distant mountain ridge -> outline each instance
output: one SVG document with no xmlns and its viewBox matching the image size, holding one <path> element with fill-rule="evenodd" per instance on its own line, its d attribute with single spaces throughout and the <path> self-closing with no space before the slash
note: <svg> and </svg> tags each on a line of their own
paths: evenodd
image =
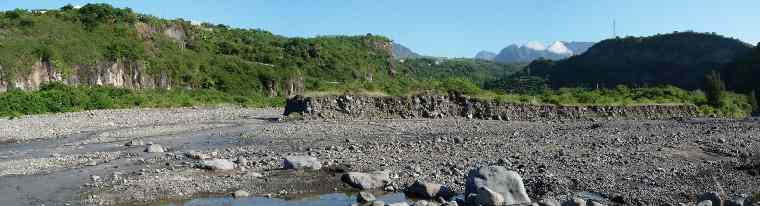
<svg viewBox="0 0 760 206">
<path fill-rule="evenodd" d="M 413 51 L 407 47 L 401 44 L 393 42 L 395 43 L 392 44 L 393 48 L 392 53 L 394 58 L 397 59 L 407 59 L 420 58 L 424 56 Z"/>
<path fill-rule="evenodd" d="M 557 60 L 566 58 L 583 53 L 595 43 L 593 42 L 572 42 L 555 41 L 551 45 L 547 46 L 540 42 L 529 42 L 522 45 L 512 44 L 503 49 L 494 57 L 494 61 L 505 63 L 530 62 L 534 60 L 543 58 L 544 59 Z"/>
<path fill-rule="evenodd" d="M 738 40 L 710 33 L 684 32 L 669 33 L 645 37 L 637 37 L 617 38 L 605 40 L 596 44 L 586 52 L 560 61 L 535 61 L 529 66 L 531 75 L 541 77 L 548 77 L 553 88 L 568 87 L 604 87 L 611 88 L 619 85 L 636 86 L 673 85 L 687 89 L 697 89 L 702 87 L 705 75 L 712 70 L 720 71 L 724 67 L 738 57 L 744 56 L 752 50 L 752 46 Z M 729 88 L 735 84 L 745 82 L 737 80 L 727 82 Z M 745 75 L 752 74 L 748 71 Z M 742 88 L 750 88 L 749 85 Z"/>
<path fill-rule="evenodd" d="M 479 51 L 474 58 L 476 59 L 485 60 L 493 61 L 495 58 L 497 54 L 493 52 L 487 51 Z"/>
</svg>

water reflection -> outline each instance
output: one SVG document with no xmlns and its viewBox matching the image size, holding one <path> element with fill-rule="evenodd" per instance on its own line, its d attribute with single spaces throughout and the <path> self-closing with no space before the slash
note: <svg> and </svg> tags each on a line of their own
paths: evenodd
<svg viewBox="0 0 760 206">
<path fill-rule="evenodd" d="M 263 206 L 340 206 L 342 205 L 347 206 L 356 202 L 356 193 L 333 193 L 323 195 L 283 199 L 262 197 L 237 198 L 227 197 L 213 197 L 197 198 L 181 203 L 177 203 L 159 204 L 163 206 L 246 206 L 250 205 Z M 407 199 L 403 193 L 391 193 L 393 194 L 378 195 L 377 199 L 386 203 L 407 202 Z"/>
</svg>

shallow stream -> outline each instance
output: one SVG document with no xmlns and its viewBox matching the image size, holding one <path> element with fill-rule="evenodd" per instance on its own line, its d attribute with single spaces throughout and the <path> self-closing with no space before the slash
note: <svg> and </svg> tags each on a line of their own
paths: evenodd
<svg viewBox="0 0 760 206">
<path fill-rule="evenodd" d="M 356 202 L 356 197 L 357 193 L 332 193 L 321 195 L 311 196 L 288 199 L 270 198 L 266 197 L 256 196 L 246 198 L 220 197 L 211 197 L 197 198 L 180 202 L 162 203 L 152 204 L 156 206 L 247 206 L 251 205 L 260 206 L 347 206 Z M 389 193 L 391 194 L 380 195 L 376 195 L 377 199 L 388 204 L 390 203 L 405 202 L 411 203 L 412 200 L 406 198 L 406 196 L 402 193 Z"/>
</svg>

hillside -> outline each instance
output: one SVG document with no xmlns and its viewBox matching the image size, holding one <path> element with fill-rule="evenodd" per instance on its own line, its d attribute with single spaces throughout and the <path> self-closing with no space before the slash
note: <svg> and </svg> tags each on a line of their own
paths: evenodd
<svg viewBox="0 0 760 206">
<path fill-rule="evenodd" d="M 437 79 L 439 80 L 453 78 L 463 78 L 481 86 L 486 82 L 502 77 L 511 75 L 523 69 L 524 65 L 520 64 L 507 64 L 484 60 L 463 58 L 447 59 L 419 58 L 421 59 L 408 59 L 398 65 L 398 69 L 412 78 L 417 79 Z"/>
<path fill-rule="evenodd" d="M 312 38 L 288 38 L 258 29 L 244 29 L 232 28 L 224 25 L 196 24 L 181 19 L 169 20 L 136 13 L 129 9 L 114 8 L 106 4 L 89 4 L 77 9 L 70 5 L 60 9 L 39 11 L 15 10 L 0 13 L 0 92 L 14 87 L 24 90 L 35 90 L 45 82 L 58 81 L 71 85 L 108 85 L 123 88 L 145 89 L 158 88 L 190 88 L 213 89 L 225 92 L 249 94 L 288 95 L 304 85 L 307 89 L 319 87 L 327 82 L 380 81 L 390 78 L 394 73 L 391 57 L 391 41 L 384 37 L 371 35 L 359 36 L 323 36 Z"/>
<path fill-rule="evenodd" d="M 760 92 L 760 43 L 750 53 L 740 56 L 733 62 L 727 65 L 722 72 L 724 80 L 725 80 L 729 89 L 740 91 L 746 93 L 753 91 Z"/>
<path fill-rule="evenodd" d="M 481 51 L 477 53 L 474 58 L 477 59 L 493 61 L 496 57 L 497 54 L 489 51 Z"/>
<path fill-rule="evenodd" d="M 396 59 L 404 59 L 419 58 L 424 57 L 405 46 L 397 43 L 392 43 L 393 49 L 393 57 Z"/>
<path fill-rule="evenodd" d="M 611 88 L 618 85 L 639 86 L 672 85 L 688 89 L 700 88 L 705 74 L 711 70 L 719 70 L 736 58 L 750 51 L 751 47 L 741 41 L 713 34 L 689 32 L 678 32 L 670 34 L 657 35 L 649 37 L 631 37 L 606 40 L 596 44 L 583 54 L 571 57 L 565 60 L 532 64 L 530 70 L 530 75 L 549 78 L 553 88 L 578 86 L 587 87 L 594 87 L 598 86 Z"/>
</svg>

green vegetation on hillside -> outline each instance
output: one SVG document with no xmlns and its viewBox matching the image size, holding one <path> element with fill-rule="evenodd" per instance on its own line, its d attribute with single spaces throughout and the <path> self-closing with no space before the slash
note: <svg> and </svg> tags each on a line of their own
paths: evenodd
<svg viewBox="0 0 760 206">
<path fill-rule="evenodd" d="M 411 77 L 417 79 L 445 79 L 455 77 L 467 79 L 482 87 L 486 82 L 495 80 L 501 77 L 509 76 L 523 69 L 524 65 L 520 64 L 507 64 L 484 60 L 459 58 L 455 59 L 443 59 L 421 58 L 415 59 L 407 59 L 398 65 L 400 71 L 405 71 Z"/>
<path fill-rule="evenodd" d="M 496 92 L 485 92 L 479 93 L 476 97 L 487 99 L 492 99 L 503 102 L 507 102 L 531 104 L 572 105 L 605 105 L 614 106 L 658 104 L 670 105 L 675 104 L 696 105 L 701 116 L 732 117 L 738 118 L 749 116 L 753 110 L 747 96 L 730 92 L 724 92 L 720 100 L 722 104 L 716 107 L 709 104 L 707 97 L 701 90 L 688 91 L 672 86 L 648 87 L 630 88 L 624 85 L 620 85 L 612 89 L 561 88 L 556 90 L 544 90 L 540 92 L 529 94 L 506 93 Z"/>
<path fill-rule="evenodd" d="M 257 107 L 283 105 L 284 97 L 268 97 L 273 82 L 280 84 L 293 78 L 302 79 L 307 92 L 311 94 L 361 93 L 375 95 L 456 94 L 516 103 L 570 105 L 694 104 L 705 115 L 740 117 L 748 115 L 753 107 L 752 98 L 715 87 L 703 87 L 705 72 L 715 70 L 725 77 L 725 88 L 748 94 L 753 90 L 759 90 L 756 72 L 760 61 L 760 49 L 752 50 L 741 42 L 716 35 L 687 32 L 641 38 L 612 39 L 601 42 L 584 54 L 560 61 L 538 60 L 528 65 L 498 63 L 491 61 L 468 59 L 420 58 L 397 60 L 392 59 L 392 42 L 387 38 L 370 34 L 359 36 L 322 36 L 311 38 L 288 38 L 257 29 L 239 29 L 222 25 L 198 24 L 183 20 L 166 20 L 103 4 L 88 4 L 78 10 L 69 5 L 56 10 L 38 11 L 17 10 L 0 12 L 0 80 L 12 84 L 16 78 L 28 75 L 34 63 L 50 65 L 66 79 L 76 72 L 85 84 L 77 86 L 67 86 L 60 83 L 45 84 L 39 91 L 23 91 L 12 89 L 0 95 L 0 116 L 79 111 L 93 109 L 144 107 L 167 107 L 228 104 Z M 171 90 L 154 89 L 134 90 L 88 85 L 88 74 L 97 73 L 98 67 L 116 62 L 140 66 L 151 77 L 166 76 L 171 80 Z M 664 85 L 675 85 L 692 91 Z"/>
<path fill-rule="evenodd" d="M 288 38 L 257 29 L 237 29 L 222 25 L 196 25 L 184 20 L 167 20 L 135 13 L 128 9 L 114 8 L 106 4 L 89 4 L 79 9 L 67 6 L 57 10 L 37 11 L 15 10 L 0 13 L 0 56 L 1 76 L 6 81 L 28 73 L 32 64 L 39 61 L 48 62 L 66 78 L 72 72 L 74 67 L 82 68 L 82 73 L 92 72 L 99 63 L 118 62 L 137 63 L 146 67 L 150 75 L 165 73 L 170 77 L 174 88 L 216 89 L 223 92 L 252 95 L 264 93 L 266 80 L 281 80 L 294 76 L 304 76 L 308 88 L 329 81 L 345 82 L 360 81 L 370 78 L 379 81 L 388 79 L 390 72 L 390 48 L 384 48 L 391 43 L 387 38 L 372 35 L 358 36 L 324 36 L 312 38 Z"/>
<path fill-rule="evenodd" d="M 612 88 L 620 84 L 634 87 L 668 85 L 672 85 L 687 89 L 695 89 L 702 88 L 704 75 L 713 70 L 719 71 L 723 66 L 729 63 L 751 51 L 751 46 L 738 40 L 709 33 L 683 32 L 677 32 L 670 34 L 665 34 L 646 37 L 631 37 L 610 39 L 597 43 L 586 52 L 580 55 L 571 57 L 565 60 L 544 62 L 540 64 L 531 64 L 530 75 L 547 78 L 551 84 L 551 88 L 570 87 L 585 87 L 592 88 L 599 87 Z"/>
<path fill-rule="evenodd" d="M 0 93 L 0 117 L 15 117 L 20 115 L 78 111 L 98 109 L 130 108 L 135 107 L 182 107 L 227 104 L 251 107 L 284 106 L 284 98 L 278 97 L 234 95 L 213 90 L 202 89 L 188 90 L 143 90 L 139 91 L 109 87 L 73 87 L 57 83 L 44 85 L 39 91 L 30 92 L 17 90 Z"/>
</svg>

